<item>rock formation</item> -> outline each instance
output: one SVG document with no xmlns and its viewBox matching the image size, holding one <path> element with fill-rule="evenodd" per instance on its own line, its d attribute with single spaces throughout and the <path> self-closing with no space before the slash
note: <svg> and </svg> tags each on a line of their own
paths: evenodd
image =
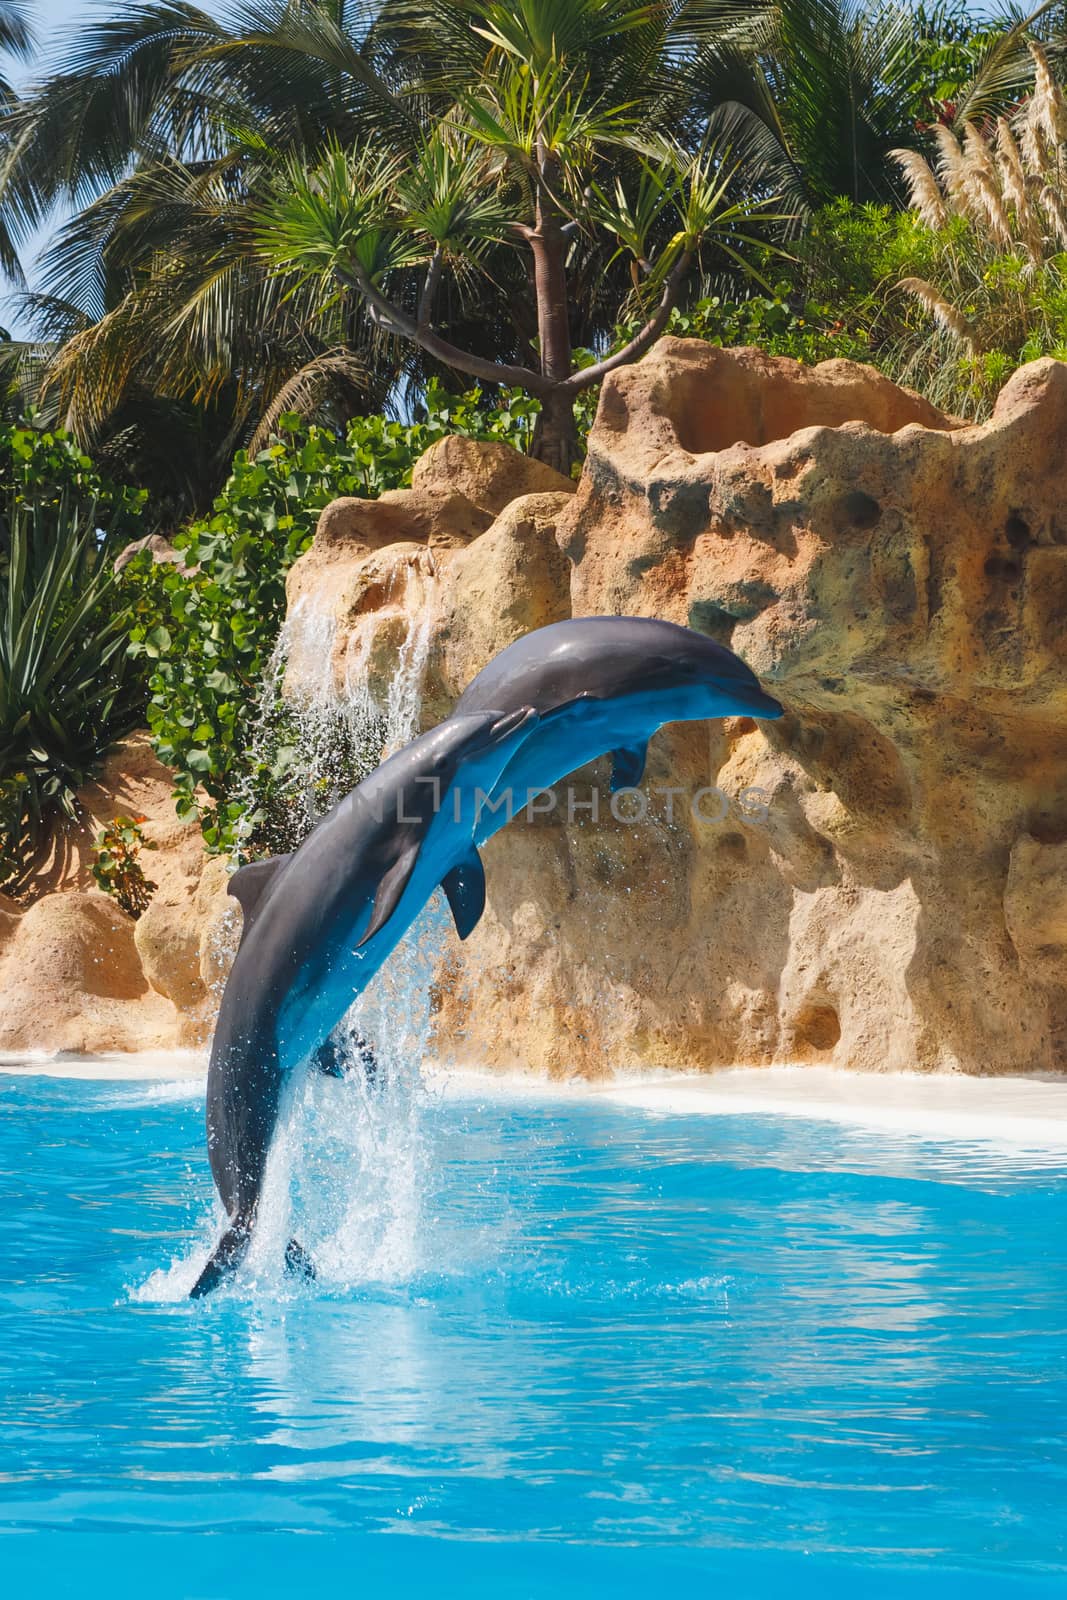
<svg viewBox="0 0 1067 1600">
<path fill-rule="evenodd" d="M 602 762 L 488 844 L 488 913 L 467 944 L 451 943 L 438 986 L 438 1052 L 478 1064 L 593 1075 L 628 1067 L 816 1062 L 872 1070 L 1055 1071 L 1063 1065 L 1067 1005 L 1067 364 L 1041 360 L 1011 378 L 989 423 L 965 427 L 867 368 L 839 361 L 808 368 L 753 352 L 664 339 L 643 362 L 608 378 L 578 488 L 501 446 L 446 439 L 419 462 L 410 491 L 326 508 L 314 543 L 289 574 L 290 618 L 327 618 L 329 646 L 294 627 L 287 685 L 295 695 L 359 682 L 382 702 L 415 619 L 430 632 L 423 686 L 423 723 L 435 722 L 494 653 L 527 630 L 573 614 L 659 614 L 705 631 L 736 649 L 788 707 L 782 722 L 674 726 L 654 739 L 642 792 L 611 804 Z M 0 904 L 0 1049 L 41 1042 L 28 973 L 34 962 L 56 1022 L 47 1042 L 90 1047 L 199 1036 L 226 962 L 224 868 L 201 869 L 196 836 L 105 781 L 107 815 L 136 808 L 168 844 L 145 862 L 161 889 L 136 929 L 86 885 L 80 846 L 30 912 Z"/>
<path fill-rule="evenodd" d="M 988 424 L 965 427 L 861 365 L 831 361 L 813 369 L 753 352 L 664 339 L 647 359 L 607 380 L 578 493 L 536 491 L 513 500 L 463 548 L 437 552 L 434 634 L 426 682 L 426 720 L 442 715 L 489 656 L 527 628 L 574 613 L 653 613 L 699 628 L 735 648 L 788 706 L 783 722 L 667 729 L 654 741 L 646 781 L 649 818 L 638 824 L 612 817 L 602 771 L 582 774 L 553 814 L 517 821 L 487 847 L 489 911 L 468 945 L 454 947 L 440 995 L 439 1046 L 469 1060 L 565 1073 L 628 1067 L 812 1061 L 866 1069 L 1055 1070 L 1060 1065 L 1067 1006 L 1067 673 L 1067 365 L 1043 360 L 1014 375 Z M 366 625 L 381 591 L 375 572 L 420 558 L 413 518 L 401 543 L 334 543 Z M 298 593 L 313 594 L 322 534 L 290 580 Z M 324 583 L 314 604 L 333 605 L 341 589 Z"/>
<path fill-rule="evenodd" d="M 226 894 L 223 862 L 204 862 L 198 825 L 179 822 L 174 812 L 172 775 L 153 756 L 146 733 L 127 739 L 108 760 L 98 781 L 81 793 L 82 823 L 65 836 L 62 849 L 43 867 L 30 893 L 36 896 L 27 907 L 0 897 L 0 1051 L 136 1051 L 202 1044 L 209 1035 L 222 971 L 240 920 Z M 157 885 L 148 909 L 136 922 L 95 886 L 91 875 L 96 839 L 105 825 L 119 815 L 141 817 L 147 848 L 139 859 L 146 876 Z"/>
</svg>

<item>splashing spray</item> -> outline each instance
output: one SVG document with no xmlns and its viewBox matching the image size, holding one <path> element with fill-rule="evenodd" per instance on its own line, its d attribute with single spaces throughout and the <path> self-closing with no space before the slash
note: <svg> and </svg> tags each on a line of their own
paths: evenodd
<svg viewBox="0 0 1067 1600">
<path fill-rule="evenodd" d="M 280 1120 L 247 1267 L 257 1285 L 283 1291 L 282 1266 L 286 1241 L 296 1235 L 311 1252 L 323 1287 L 407 1280 L 424 1266 L 424 1200 L 429 1184 L 429 1149 L 422 1130 L 425 1096 L 420 1073 L 431 1031 L 431 987 L 442 949 L 444 917 L 435 901 L 424 911 L 369 990 L 358 997 L 337 1036 L 343 1080 L 308 1074 L 290 1086 L 290 1107 Z M 407 561 L 392 573 L 386 614 L 404 616 L 407 626 L 384 694 L 376 694 L 370 669 L 383 612 L 371 613 L 347 636 L 341 690 L 336 669 L 337 625 L 333 614 L 302 603 L 295 607 L 275 647 L 256 731 L 267 754 L 282 717 L 294 740 L 294 768 L 306 775 L 301 802 L 290 811 L 294 828 L 301 838 L 350 785 L 344 766 L 354 752 L 374 751 L 366 766 L 403 747 L 418 731 L 434 613 L 435 585 L 432 563 Z M 285 678 L 294 657 L 302 668 L 294 691 Z"/>
</svg>

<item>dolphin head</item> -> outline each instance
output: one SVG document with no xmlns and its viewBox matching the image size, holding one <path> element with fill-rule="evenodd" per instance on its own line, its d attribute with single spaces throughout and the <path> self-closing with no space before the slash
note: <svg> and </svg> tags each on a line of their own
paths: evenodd
<svg viewBox="0 0 1067 1600">
<path fill-rule="evenodd" d="M 576 701 L 610 702 L 625 714 L 625 706 L 640 703 L 650 723 L 740 715 L 774 719 L 782 715 L 782 706 L 762 689 L 756 676 L 734 653 L 694 630 L 655 618 L 601 616 L 571 619 L 529 633 L 504 650 L 470 684 L 455 708 L 458 716 L 492 706 L 502 712 L 519 702 L 533 706 L 542 718 Z"/>
<path fill-rule="evenodd" d="M 609 698 L 646 691 L 663 704 L 665 722 L 700 722 L 710 717 L 782 717 L 782 705 L 762 688 L 756 674 L 732 651 L 690 628 L 652 618 L 620 618 L 626 625 L 619 636 L 619 675 L 609 687 Z M 611 617 L 589 621 L 614 621 Z"/>
</svg>

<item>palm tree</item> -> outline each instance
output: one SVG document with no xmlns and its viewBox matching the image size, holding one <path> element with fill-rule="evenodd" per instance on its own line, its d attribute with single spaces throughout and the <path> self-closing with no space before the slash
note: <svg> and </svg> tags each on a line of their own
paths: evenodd
<svg viewBox="0 0 1067 1600">
<path fill-rule="evenodd" d="M 555 218 L 531 201 L 521 219 L 542 241 L 522 251 L 487 227 L 465 245 L 462 271 L 443 271 L 435 288 L 436 330 L 451 348 L 562 381 L 568 346 L 605 352 L 621 308 L 653 316 L 664 284 L 637 262 L 617 223 L 636 238 L 653 213 L 646 241 L 663 269 L 678 194 L 660 206 L 642 160 L 668 182 L 664 147 L 638 149 L 651 127 L 671 130 L 675 178 L 717 139 L 725 139 L 742 165 L 719 200 L 724 208 L 780 192 L 789 211 L 836 193 L 880 193 L 882 155 L 921 138 L 894 103 L 906 80 L 938 26 L 846 0 L 327 0 L 242 0 L 221 17 L 183 0 L 146 0 L 118 16 L 79 28 L 57 69 L 5 117 L 0 208 L 16 239 L 40 225 L 58 199 L 75 210 L 44 263 L 43 293 L 32 301 L 39 329 L 62 347 L 47 374 L 63 414 L 87 441 L 146 434 L 146 415 L 205 416 L 217 461 L 289 403 L 339 418 L 382 402 L 399 381 L 419 383 L 442 366 L 441 355 L 406 333 L 396 313 L 417 319 L 428 263 L 420 252 L 399 253 L 395 214 L 386 231 L 393 258 L 370 275 L 393 313 L 384 309 L 328 272 L 282 271 L 263 257 L 263 217 L 293 171 L 328 169 L 340 150 L 361 178 L 367 148 L 398 166 L 417 150 L 424 175 L 435 128 L 457 106 L 466 130 L 463 159 L 518 172 L 518 156 L 484 124 L 508 110 L 483 79 L 486 60 L 567 61 L 555 108 L 597 109 L 600 125 L 587 129 L 593 186 L 581 220 L 571 194 Z M 560 250 L 566 249 L 568 313 L 542 332 L 530 269 L 557 284 Z M 707 274 L 737 268 L 728 250 L 703 246 L 700 263 Z M 627 204 L 643 206 L 641 216 L 619 214 L 615 165 Z M 471 149 L 478 118 L 463 96 L 482 100 L 480 151 Z"/>
<path fill-rule="evenodd" d="M 1046 37 L 1053 52 L 1059 54 L 1064 20 L 1062 0 L 1048 0 L 1024 14 L 1007 4 L 1001 17 L 977 18 L 965 0 L 939 0 L 916 6 L 885 0 L 708 0 L 704 13 L 716 26 L 702 35 L 693 63 L 693 102 L 710 115 L 726 103 L 731 107 L 728 123 L 756 124 L 791 166 L 800 195 L 813 208 L 842 197 L 854 202 L 900 202 L 899 180 L 890 152 L 924 147 L 927 124 L 937 120 L 939 100 L 948 89 L 951 114 L 973 118 L 1004 112 L 1025 90 L 1031 72 L 1026 39 L 1032 33 Z"/>
<path fill-rule="evenodd" d="M 21 59 L 27 59 L 35 48 L 35 34 L 29 19 L 30 6 L 23 0 L 0 0 L 0 52 Z M 17 281 L 21 281 L 21 269 L 16 242 L 0 218 L 0 265 L 6 273 Z M 8 79 L 0 73 L 0 119 L 11 115 L 18 103 L 18 95 Z"/>
<path fill-rule="evenodd" d="M 620 125 L 623 112 L 650 127 L 657 109 L 693 154 L 708 129 L 687 116 L 688 90 L 680 64 L 691 45 L 700 5 L 672 0 L 523 0 L 478 8 L 453 0 L 423 6 L 338 0 L 254 0 L 220 20 L 181 0 L 164 0 L 81 30 L 57 71 L 9 119 L 10 152 L 0 172 L 0 200 L 15 229 L 34 229 L 60 196 L 77 208 L 43 263 L 43 291 L 29 301 L 40 333 L 59 349 L 46 374 L 68 424 L 99 448 L 124 415 L 143 413 L 147 396 L 220 409 L 232 417 L 231 439 L 246 438 L 285 404 L 334 407 L 337 415 L 381 403 L 399 378 L 420 382 L 442 365 L 440 350 L 406 348 L 395 319 L 368 320 L 357 298 L 329 280 L 267 269 L 253 226 L 280 168 L 314 167 L 328 149 L 373 146 L 400 165 L 412 150 L 423 150 L 455 82 L 473 84 L 511 26 L 529 32 L 532 51 L 565 53 L 575 69 L 575 83 L 559 88 L 558 112 L 581 102 Z M 562 214 L 553 221 L 541 205 L 548 231 L 533 242 L 537 270 L 559 282 L 559 255 L 565 246 L 570 264 L 566 321 L 544 324 L 514 250 L 487 234 L 481 239 L 477 304 L 467 279 L 441 286 L 441 305 L 452 345 L 533 371 L 542 332 L 547 372 L 570 375 L 570 348 L 602 346 L 632 288 L 628 267 L 606 234 L 574 241 Z M 423 288 L 421 259 L 392 260 L 388 287 L 401 304 L 416 305 Z M 543 432 L 548 449 L 556 428 L 550 402 Z M 590 135 L 593 124 L 571 130 L 571 144 Z M 486 23 L 504 31 L 494 44 L 483 36 Z M 610 184 L 596 203 L 609 208 L 615 198 Z"/>
<path fill-rule="evenodd" d="M 623 46 L 632 37 L 648 48 L 649 8 L 623 0 L 548 0 L 447 0 L 410 27 L 415 38 L 428 26 L 463 45 L 473 34 L 482 46 L 464 63 L 458 50 L 449 75 L 425 85 L 424 131 L 402 159 L 370 148 L 334 146 L 316 170 L 290 162 L 276 199 L 264 210 L 259 239 L 274 265 L 355 291 L 378 326 L 458 372 L 489 383 L 521 386 L 542 401 L 535 453 L 562 472 L 570 472 L 576 449 L 574 408 L 579 394 L 648 349 L 665 326 L 701 247 L 710 246 L 745 271 L 744 246 L 759 243 L 747 226 L 755 219 L 781 221 L 761 200 L 732 195 L 736 170 L 705 142 L 693 149 L 659 134 L 654 119 L 670 86 L 658 74 L 640 83 Z M 537 358 L 533 363 L 488 357 L 448 336 L 442 321 L 446 275 L 460 294 L 475 295 L 507 256 L 519 256 L 536 316 Z M 629 266 L 629 295 L 642 323 L 634 337 L 590 364 L 576 362 L 571 330 L 572 278 L 604 237 Z M 595 45 L 611 39 L 613 72 L 599 75 Z M 422 275 L 415 300 L 405 304 L 406 281 L 412 267 Z M 620 61 L 630 82 L 603 81 L 617 78 Z M 624 88 L 633 98 L 614 101 Z"/>
<path fill-rule="evenodd" d="M 62 421 L 100 456 L 140 460 L 157 492 L 159 465 L 171 460 L 163 484 L 175 519 L 210 497 L 237 446 L 286 406 L 314 408 L 337 420 L 382 405 L 393 380 L 380 336 L 339 299 L 311 305 L 296 284 L 269 275 L 251 247 L 248 202 L 284 153 L 319 149 L 326 133 L 351 135 L 362 81 L 378 92 L 376 75 L 360 66 L 358 46 L 342 32 L 339 6 L 290 6 L 275 0 L 234 15 L 228 24 L 180 2 L 145 6 L 80 30 L 56 71 L 6 118 L 7 151 L 0 174 L 4 219 L 23 238 L 40 226 L 58 200 L 74 210 L 41 263 L 42 290 L 25 299 L 49 356 L 43 379 L 45 396 Z M 207 471 L 195 483 L 183 468 L 194 459 Z"/>
</svg>

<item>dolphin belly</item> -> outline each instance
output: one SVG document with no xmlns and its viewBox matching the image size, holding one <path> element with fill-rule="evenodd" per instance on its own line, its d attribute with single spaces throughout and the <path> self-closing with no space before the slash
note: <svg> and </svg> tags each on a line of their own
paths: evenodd
<svg viewBox="0 0 1067 1600">
<path fill-rule="evenodd" d="M 480 844 L 501 829 L 533 799 L 583 767 L 616 749 L 642 747 L 662 725 L 662 702 L 645 702 L 636 697 L 624 707 L 593 701 L 576 702 L 545 718 L 507 765 L 482 810 L 476 836 Z"/>
<path fill-rule="evenodd" d="M 661 693 L 635 693 L 621 700 L 578 699 L 544 717 L 511 758 L 482 808 L 476 832 L 477 843 L 483 843 L 516 816 L 533 799 L 583 767 L 609 753 L 624 752 L 630 759 L 640 752 L 640 762 L 632 761 L 633 768 L 643 768 L 643 748 L 658 730 L 672 722 L 749 715 L 773 719 L 783 714 L 780 704 L 755 685 L 742 684 L 725 687 L 713 696 L 702 690 L 698 704 L 684 691 L 670 704 Z M 625 773 L 631 761 L 616 766 Z"/>
</svg>

